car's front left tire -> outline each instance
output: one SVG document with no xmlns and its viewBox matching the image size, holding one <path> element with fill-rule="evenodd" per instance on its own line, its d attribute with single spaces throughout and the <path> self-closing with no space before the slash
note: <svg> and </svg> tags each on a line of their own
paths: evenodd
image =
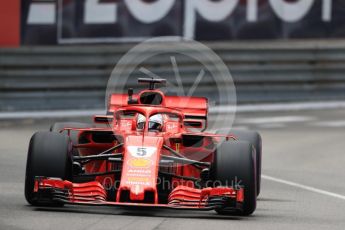
<svg viewBox="0 0 345 230">
<path fill-rule="evenodd" d="M 58 132 L 58 134 L 61 130 L 63 134 L 64 133 L 67 134 L 67 131 L 62 131 L 64 128 L 69 128 L 67 127 L 74 128 L 92 128 L 95 126 L 92 124 L 76 122 L 57 122 L 52 125 L 51 124 L 50 131 L 53 132 Z M 79 131 L 71 130 L 70 133 L 70 138 L 72 142 L 73 145 L 77 145 L 79 142 L 78 137 L 79 139 Z M 79 156 L 79 151 L 77 148 L 73 148 L 72 152 L 74 156 Z"/>
<path fill-rule="evenodd" d="M 230 187 L 237 188 L 242 187 L 244 190 L 244 198 L 242 210 L 234 210 L 233 207 L 220 207 L 216 209 L 217 213 L 222 214 L 233 214 L 246 216 L 251 214 L 255 211 L 257 198 L 256 169 L 256 162 L 255 151 L 251 143 L 243 141 L 225 141 L 218 146 L 214 156 L 214 161 L 211 170 L 211 176 L 213 179 L 213 183 L 222 187 Z"/>
<path fill-rule="evenodd" d="M 216 134 L 227 135 L 231 135 L 229 134 L 235 135 L 238 140 L 241 141 L 246 141 L 250 143 L 255 147 L 256 155 L 256 164 L 257 184 L 257 195 L 259 195 L 261 190 L 261 178 L 262 158 L 262 140 L 261 136 L 258 132 L 249 130 L 245 130 L 235 129 L 223 128 L 225 129 L 220 129 L 216 131 Z"/>
</svg>

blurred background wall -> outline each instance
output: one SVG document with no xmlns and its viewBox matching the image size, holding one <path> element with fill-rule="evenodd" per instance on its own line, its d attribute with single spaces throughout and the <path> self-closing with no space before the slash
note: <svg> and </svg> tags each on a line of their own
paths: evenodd
<svg viewBox="0 0 345 230">
<path fill-rule="evenodd" d="M 182 41 L 186 39 L 193 39 L 204 42 L 220 55 L 231 71 L 236 84 L 239 103 L 285 102 L 298 101 L 345 100 L 345 77 L 343 73 L 345 60 L 345 1 L 339 0 L 12 0 L 0 2 L 0 111 L 94 108 L 103 108 L 105 87 L 111 71 L 121 56 L 134 45 L 151 37 L 164 37 L 164 40 Z M 166 70 L 170 64 L 168 60 L 150 64 L 153 71 L 164 77 L 169 77 L 172 73 Z M 190 76 L 199 72 L 197 62 L 182 63 L 181 75 L 186 79 Z"/>
</svg>

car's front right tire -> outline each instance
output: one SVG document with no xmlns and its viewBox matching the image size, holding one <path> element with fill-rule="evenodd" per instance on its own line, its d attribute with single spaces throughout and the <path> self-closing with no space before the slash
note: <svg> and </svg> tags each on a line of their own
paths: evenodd
<svg viewBox="0 0 345 230">
<path fill-rule="evenodd" d="M 48 200 L 40 201 L 34 192 L 34 181 L 36 176 L 51 177 L 60 178 L 64 180 L 69 180 L 72 174 L 71 147 L 71 143 L 68 136 L 60 133 L 50 132 L 37 132 L 31 138 L 28 151 L 26 168 L 25 181 L 25 197 L 28 203 L 32 205 L 59 205 L 58 202 Z"/>
</svg>

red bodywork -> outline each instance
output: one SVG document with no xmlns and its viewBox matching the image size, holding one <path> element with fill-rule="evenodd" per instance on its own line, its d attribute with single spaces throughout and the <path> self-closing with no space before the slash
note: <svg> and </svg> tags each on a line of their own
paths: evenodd
<svg viewBox="0 0 345 230">
<path fill-rule="evenodd" d="M 79 149 L 79 156 L 72 158 L 83 166 L 84 172 L 74 177 L 84 177 L 93 178 L 84 183 L 76 179 L 72 182 L 55 178 L 36 177 L 35 182 L 34 192 L 45 194 L 50 193 L 49 198 L 66 203 L 75 204 L 136 206 L 187 209 L 210 210 L 224 205 L 231 206 L 235 209 L 240 209 L 243 201 L 244 192 L 242 188 L 238 189 L 227 187 L 209 187 L 205 185 L 199 185 L 202 181 L 202 172 L 206 170 L 211 166 L 215 152 L 216 144 L 225 136 L 202 132 L 206 128 L 208 107 L 207 98 L 167 96 L 158 90 L 145 90 L 136 95 L 130 96 L 122 94 L 113 94 L 109 99 L 108 116 L 95 116 L 94 120 L 99 123 L 109 122 L 101 128 L 89 128 L 79 129 L 71 127 L 66 128 L 60 132 L 78 132 L 78 143 L 72 147 Z M 164 114 L 164 124 L 161 132 L 153 132 L 148 130 L 148 118 L 157 113 Z M 136 116 L 139 112 L 147 118 L 145 129 L 138 131 L 136 127 Z M 148 104 L 143 96 L 153 94 L 159 96 L 159 104 Z M 232 135 L 224 138 L 235 139 Z M 162 188 L 164 182 L 166 187 Z M 96 160 L 91 158 L 96 156 Z"/>
</svg>

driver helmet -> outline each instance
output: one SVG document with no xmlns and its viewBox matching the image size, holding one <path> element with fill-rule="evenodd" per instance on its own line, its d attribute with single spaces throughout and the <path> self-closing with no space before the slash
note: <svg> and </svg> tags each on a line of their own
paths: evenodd
<svg viewBox="0 0 345 230">
<path fill-rule="evenodd" d="M 148 130 L 151 131 L 162 131 L 163 125 L 163 115 L 161 114 L 156 114 L 152 116 L 149 119 L 149 125 Z"/>
<path fill-rule="evenodd" d="M 137 130 L 143 130 L 145 126 L 146 119 L 144 115 L 140 114 L 138 114 L 137 119 L 137 124 L 136 126 Z"/>
</svg>

